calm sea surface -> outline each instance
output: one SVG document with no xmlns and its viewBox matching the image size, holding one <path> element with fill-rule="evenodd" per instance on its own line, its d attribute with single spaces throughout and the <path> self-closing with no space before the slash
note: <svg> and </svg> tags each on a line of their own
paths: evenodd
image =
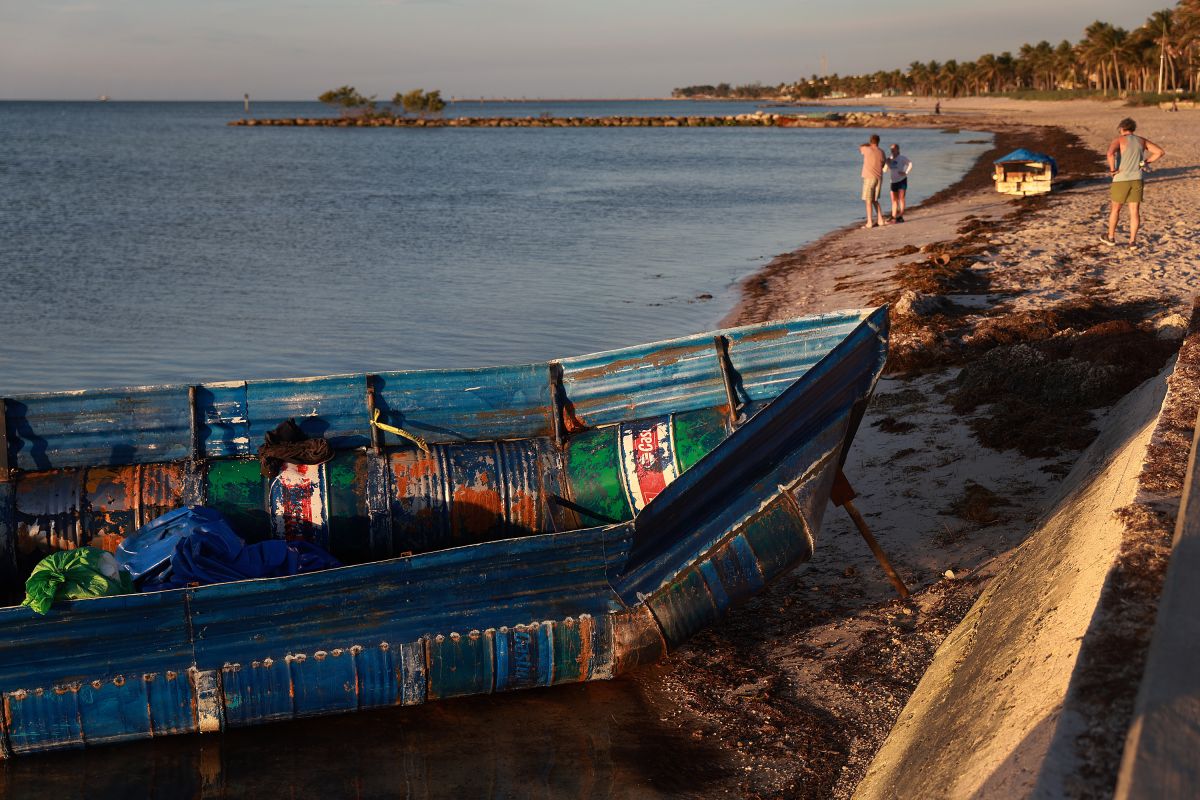
<svg viewBox="0 0 1200 800">
<path fill-rule="evenodd" d="M 736 301 L 736 283 L 770 259 L 863 214 L 858 197 L 861 129 L 231 129 L 225 122 L 243 115 L 241 103 L 4 103 L 0 112 L 0 394 L 104 386 L 528 362 L 709 330 Z M 909 196 L 917 201 L 958 178 L 984 148 L 987 134 L 886 131 L 916 163 Z M 448 115 L 722 114 L 754 111 L 754 103 L 652 102 L 456 103 Z M 318 103 L 255 103 L 251 113 L 260 117 L 332 114 Z M 782 109 L 812 114 L 822 108 Z"/>
<path fill-rule="evenodd" d="M 12 103 L 0 104 L 0 394 L 97 386 L 524 362 L 603 349 L 712 328 L 736 301 L 736 282 L 772 258 L 863 214 L 858 197 L 861 129 L 568 129 L 355 130 L 230 128 L 224 123 L 243 114 L 239 103 Z M 431 704 L 425 707 L 323 719 L 0 762 L 0 797 L 9 798 L 189 798 L 193 797 L 606 798 L 708 797 L 736 786 L 739 774 L 723 752 L 662 721 L 635 681 L 620 681 Z M 917 201 L 957 179 L 987 146 L 988 134 L 887 131 L 916 163 L 909 194 Z M 615 103 L 463 104 L 453 115 L 718 114 L 752 112 L 753 104 Z M 252 110 L 261 117 L 326 114 L 318 104 L 258 104 Z"/>
</svg>

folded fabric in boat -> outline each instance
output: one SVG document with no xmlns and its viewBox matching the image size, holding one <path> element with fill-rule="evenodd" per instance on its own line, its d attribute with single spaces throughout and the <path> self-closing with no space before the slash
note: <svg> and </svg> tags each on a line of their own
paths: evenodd
<svg viewBox="0 0 1200 800">
<path fill-rule="evenodd" d="M 218 531 L 236 537 L 220 513 L 210 508 L 192 505 L 176 509 L 160 516 L 144 525 L 136 532 L 123 540 L 116 550 L 116 557 L 119 564 L 139 586 L 146 581 L 154 581 L 170 569 L 172 557 L 180 540 L 200 530 Z"/>
<path fill-rule="evenodd" d="M 132 581 L 111 553 L 95 547 L 83 547 L 72 550 L 54 552 L 42 559 L 34 568 L 26 584 L 26 595 L 22 603 L 37 613 L 45 615 L 55 601 L 93 598 L 131 593 L 135 591 Z"/>
<path fill-rule="evenodd" d="M 121 559 L 139 569 L 137 584 L 142 591 L 153 591 L 256 578 L 286 576 L 341 566 L 340 562 L 321 548 L 308 542 L 273 539 L 248 545 L 235 534 L 218 512 L 210 508 L 193 506 L 171 512 L 149 523 L 122 543 L 118 550 Z M 170 549 L 166 559 L 162 558 L 164 549 Z"/>
<path fill-rule="evenodd" d="M 280 577 L 337 567 L 342 565 L 324 550 L 313 544 L 298 540 L 292 541 L 273 539 L 247 545 L 238 537 L 230 532 L 218 530 L 199 530 L 179 542 L 172 558 L 170 575 L 161 582 L 146 582 L 142 587 L 144 591 L 268 577 Z"/>
</svg>

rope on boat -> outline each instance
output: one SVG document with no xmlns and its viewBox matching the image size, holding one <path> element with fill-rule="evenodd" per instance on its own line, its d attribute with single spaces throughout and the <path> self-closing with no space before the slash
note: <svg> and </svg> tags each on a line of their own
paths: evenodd
<svg viewBox="0 0 1200 800">
<path fill-rule="evenodd" d="M 422 451 L 427 454 L 431 452 L 427 442 L 422 438 L 406 431 L 401 428 L 384 423 L 379 421 L 380 412 L 378 408 L 374 408 L 370 424 L 381 430 L 392 433 L 412 442 Z"/>
</svg>

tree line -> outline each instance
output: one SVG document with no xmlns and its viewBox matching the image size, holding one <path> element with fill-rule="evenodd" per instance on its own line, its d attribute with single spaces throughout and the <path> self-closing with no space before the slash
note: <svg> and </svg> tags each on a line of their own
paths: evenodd
<svg viewBox="0 0 1200 800">
<path fill-rule="evenodd" d="M 323 93 L 317 98 L 320 102 L 339 108 L 343 114 L 367 116 L 402 116 L 412 112 L 422 116 L 439 113 L 445 109 L 446 103 L 442 98 L 439 90 L 427 91 L 416 89 L 406 92 L 396 92 L 390 103 L 390 108 L 380 108 L 380 103 L 375 95 L 368 97 L 360 93 L 352 86 L 346 85 Z"/>
<path fill-rule="evenodd" d="M 726 83 L 675 88 L 673 97 L 817 99 L 833 95 L 902 94 L 949 97 L 1026 91 L 1096 93 L 1127 95 L 1139 93 L 1189 92 L 1194 96 L 1200 83 L 1200 0 L 1180 0 L 1175 7 L 1154 12 L 1143 25 L 1131 31 L 1097 20 L 1086 27 L 1080 42 L 1022 44 L 1016 54 L 1009 51 L 981 55 L 975 61 L 913 62 L 906 68 L 852 76 L 823 75 L 770 87 L 755 84 L 733 87 Z"/>
</svg>

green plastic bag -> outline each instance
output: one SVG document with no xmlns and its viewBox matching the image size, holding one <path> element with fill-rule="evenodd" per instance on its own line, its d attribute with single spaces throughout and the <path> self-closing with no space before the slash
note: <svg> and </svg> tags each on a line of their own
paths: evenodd
<svg viewBox="0 0 1200 800">
<path fill-rule="evenodd" d="M 132 593 L 136 591 L 128 574 L 120 568 L 112 554 L 99 548 L 83 547 L 72 550 L 54 552 L 38 562 L 26 584 L 26 595 L 23 604 L 40 614 L 45 614 L 55 601 L 91 598 Z"/>
</svg>

